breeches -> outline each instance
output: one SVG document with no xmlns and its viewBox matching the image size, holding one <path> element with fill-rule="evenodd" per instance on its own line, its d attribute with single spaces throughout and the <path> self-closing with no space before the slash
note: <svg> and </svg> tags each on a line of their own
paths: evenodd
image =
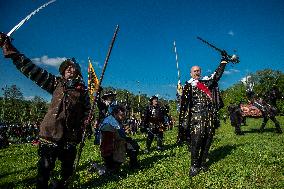
<svg viewBox="0 0 284 189">
<path fill-rule="evenodd" d="M 139 148 L 140 148 L 137 142 L 132 140 L 130 145 L 131 147 L 126 149 L 127 156 L 129 157 L 130 162 L 129 162 L 131 167 L 132 166 L 136 165 L 138 161 L 137 158 L 139 152 Z M 113 155 L 108 156 L 104 157 L 103 157 L 105 165 L 108 171 L 114 172 L 118 171 L 122 163 L 123 162 L 119 162 L 115 161 L 114 162 Z"/>
<path fill-rule="evenodd" d="M 38 167 L 38 188 L 47 188 L 50 175 L 51 171 L 54 169 L 57 158 L 61 161 L 61 176 L 63 181 L 65 181 L 72 175 L 73 171 L 73 164 L 76 157 L 76 145 L 71 144 L 59 145 L 50 144 L 46 144 L 42 143 L 44 144 L 40 144 L 38 151 L 39 156 Z"/>
<path fill-rule="evenodd" d="M 148 149 L 151 147 L 151 144 L 156 134 L 157 140 L 157 146 L 162 147 L 163 143 L 163 131 L 159 131 L 159 129 L 155 128 L 154 129 L 150 129 L 148 132 L 147 136 L 146 145 Z"/>
</svg>

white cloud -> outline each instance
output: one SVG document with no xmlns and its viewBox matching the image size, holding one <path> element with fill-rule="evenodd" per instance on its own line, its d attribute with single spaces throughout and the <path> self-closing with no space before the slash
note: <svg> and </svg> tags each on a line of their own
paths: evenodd
<svg viewBox="0 0 284 189">
<path fill-rule="evenodd" d="M 240 72 L 239 70 L 235 69 L 231 69 L 227 71 L 224 71 L 224 74 L 227 75 Z"/>
<path fill-rule="evenodd" d="M 46 65 L 55 67 L 59 67 L 59 66 L 63 61 L 67 59 L 66 57 L 60 57 L 50 58 L 46 55 L 43 56 L 39 58 L 33 58 L 32 60 L 35 64 L 40 65 Z"/>
<path fill-rule="evenodd" d="M 230 69 L 230 71 L 236 73 L 241 72 L 239 70 L 235 69 Z"/>
<path fill-rule="evenodd" d="M 244 84 L 248 83 L 246 82 L 250 80 L 249 79 L 251 78 L 251 76 L 247 76 L 242 78 L 241 79 L 240 81 Z"/>
<path fill-rule="evenodd" d="M 97 61 L 93 62 L 94 65 L 100 69 L 102 69 L 103 68 L 101 64 L 100 66 L 100 63 Z"/>
<path fill-rule="evenodd" d="M 231 30 L 226 34 L 233 36 L 234 36 L 234 32 Z"/>
<path fill-rule="evenodd" d="M 35 96 L 24 96 L 25 101 L 26 100 L 30 100 L 34 99 Z"/>
</svg>

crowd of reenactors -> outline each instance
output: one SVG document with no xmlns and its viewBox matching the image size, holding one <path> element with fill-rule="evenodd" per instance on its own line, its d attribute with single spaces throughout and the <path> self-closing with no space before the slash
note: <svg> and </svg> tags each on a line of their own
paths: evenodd
<svg viewBox="0 0 284 189">
<path fill-rule="evenodd" d="M 37 142 L 39 129 L 38 127 L 39 125 L 35 123 L 19 124 L 12 124 L 0 123 L 0 148 L 8 147 L 10 143 L 26 143 L 28 142 L 35 143 Z"/>
<path fill-rule="evenodd" d="M 121 169 L 121 165 L 126 162 L 127 157 L 129 157 L 129 167 L 135 169 L 139 168 L 138 154 L 141 150 L 137 141 L 131 137 L 140 131 L 146 134 L 146 147 L 143 153 L 151 153 L 153 140 L 157 140 L 156 147 L 158 151 L 164 150 L 164 132 L 173 128 L 174 121 L 170 114 L 169 105 L 161 105 L 158 96 L 152 96 L 149 101 L 149 105 L 141 112 L 139 119 L 134 116 L 126 117 L 127 107 L 116 102 L 116 93 L 112 91 L 104 91 L 100 88 L 95 102 L 99 112 L 98 116 L 92 121 L 93 110 L 91 106 L 87 88 L 83 80 L 80 67 L 74 58 L 63 61 L 59 68 L 60 76 L 56 76 L 41 68 L 20 52 L 13 46 L 9 37 L 5 33 L 0 33 L 0 47 L 2 47 L 4 56 L 11 59 L 16 68 L 25 76 L 33 81 L 40 87 L 52 95 L 52 100 L 46 115 L 40 124 L 35 127 L 30 136 L 37 136 L 39 143 L 38 152 L 39 156 L 38 165 L 37 188 L 48 188 L 48 184 L 57 159 L 61 160 L 61 180 L 53 184 L 53 188 L 66 188 L 74 171 L 74 164 L 76 157 L 78 144 L 84 139 L 84 132 L 94 133 L 95 137 L 94 144 L 98 145 L 104 165 L 95 163 L 91 166 L 102 175 L 116 173 Z M 211 76 L 201 78 L 201 69 L 198 65 L 192 67 L 190 73 L 191 77 L 185 84 L 180 97 L 177 144 L 187 143 L 191 158 L 191 165 L 189 171 L 191 177 L 208 170 L 208 160 L 209 152 L 216 130 L 220 125 L 218 110 L 224 106 L 221 98 L 218 83 L 229 61 L 223 56 L 219 65 Z M 268 119 L 273 119 L 278 133 L 282 132 L 279 123 L 275 118 L 275 112 L 272 106 L 263 100 L 254 97 L 251 102 L 262 111 L 264 122 L 259 130 L 263 130 Z M 242 111 L 239 105 L 228 108 L 231 122 L 235 129 L 236 134 L 243 134 L 240 128 Z M 7 131 L 5 126 L 1 126 L 1 146 L 7 146 Z M 14 135 L 21 136 L 26 135 L 24 130 L 18 130 L 13 127 L 9 127 Z"/>
</svg>

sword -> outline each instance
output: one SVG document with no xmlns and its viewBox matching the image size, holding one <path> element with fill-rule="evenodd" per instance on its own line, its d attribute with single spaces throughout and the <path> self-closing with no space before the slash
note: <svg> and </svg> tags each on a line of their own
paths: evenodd
<svg viewBox="0 0 284 189">
<path fill-rule="evenodd" d="M 14 28 L 6 35 L 10 37 L 12 33 L 19 29 L 22 25 L 26 22 L 34 15 L 42 9 L 52 3 L 56 1 L 57 0 L 52 0 L 48 2 L 39 7 L 39 8 L 35 10 L 31 13 L 25 18 L 22 20 L 15 26 L 14 27 Z"/>
<path fill-rule="evenodd" d="M 227 61 L 231 62 L 235 64 L 240 62 L 239 57 L 237 55 L 233 54 L 234 55 L 230 55 L 224 50 L 222 50 L 211 44 L 205 40 L 200 37 L 198 37 L 196 38 L 200 40 L 211 47 L 217 51 L 221 53 L 221 55 L 225 57 L 227 60 Z"/>
</svg>

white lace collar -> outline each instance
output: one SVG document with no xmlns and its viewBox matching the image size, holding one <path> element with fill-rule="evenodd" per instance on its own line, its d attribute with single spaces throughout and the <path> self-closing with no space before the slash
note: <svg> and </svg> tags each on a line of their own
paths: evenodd
<svg viewBox="0 0 284 189">
<path fill-rule="evenodd" d="M 187 82 L 193 86 L 196 86 L 199 80 L 191 78 L 191 79 L 187 81 Z"/>
</svg>

